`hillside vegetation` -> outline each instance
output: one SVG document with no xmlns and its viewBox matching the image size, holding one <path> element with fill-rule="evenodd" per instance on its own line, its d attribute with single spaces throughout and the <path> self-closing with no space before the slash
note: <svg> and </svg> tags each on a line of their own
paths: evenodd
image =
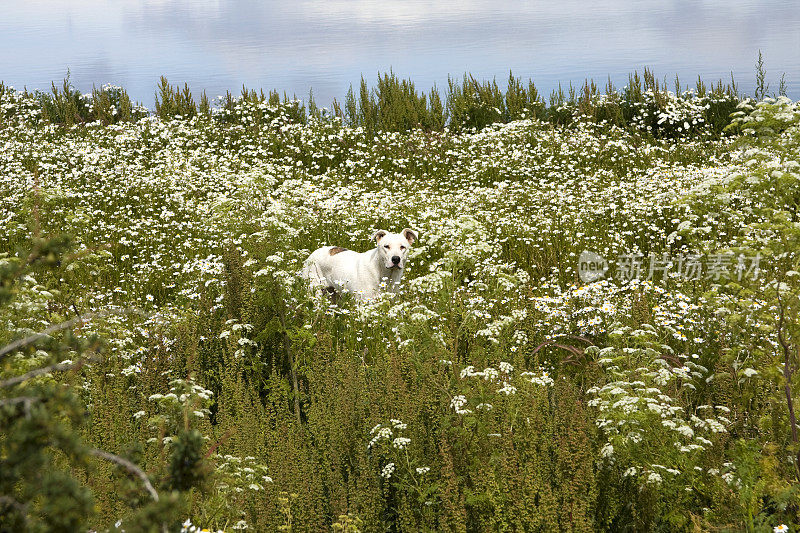
<svg viewBox="0 0 800 533">
<path fill-rule="evenodd" d="M 0 530 L 82 530 L 424 531 L 770 531 L 781 526 L 800 527 L 797 408 L 800 337 L 800 105 L 785 97 L 746 99 L 730 86 L 668 91 L 649 73 L 622 89 L 586 87 L 543 100 L 533 86 L 511 79 L 508 91 L 465 77 L 440 98 L 391 75 L 330 109 L 248 90 L 213 103 L 162 82 L 155 115 L 133 104 L 121 88 L 105 87 L 86 97 L 65 84 L 50 94 L 22 92 L 0 85 L 0 348 Z M 365 252 L 376 229 L 396 231 L 407 226 L 418 231 L 400 292 L 366 304 L 312 295 L 297 274 L 308 253 L 327 243 Z M 606 278 L 582 282 L 578 261 L 585 250 L 609 260 Z"/>
</svg>

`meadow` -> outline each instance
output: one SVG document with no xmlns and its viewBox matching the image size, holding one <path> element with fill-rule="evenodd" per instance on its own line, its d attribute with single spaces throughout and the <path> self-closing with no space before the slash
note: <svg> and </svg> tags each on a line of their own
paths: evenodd
<svg viewBox="0 0 800 533">
<path fill-rule="evenodd" d="M 466 77 L 427 95 L 389 73 L 326 110 L 279 94 L 248 91 L 211 100 L 161 81 L 153 114 L 131 102 L 121 87 L 104 87 L 82 96 L 66 82 L 49 93 L 21 91 L 0 84 L 0 321 L 0 530 L 224 531 L 788 531 L 800 527 L 800 451 L 795 414 L 800 343 L 800 105 L 782 95 L 742 97 L 734 84 L 668 88 L 647 71 L 622 89 L 594 85 L 554 92 L 546 103 L 533 84 L 510 78 L 507 90 Z M 310 292 L 298 273 L 308 253 L 327 243 L 365 252 L 376 229 L 398 230 L 408 226 L 418 231 L 400 292 L 362 305 L 347 296 L 335 302 Z M 602 280 L 582 281 L 579 260 L 585 250 L 616 263 Z M 641 271 L 623 268 L 625 257 L 641 263 Z"/>
</svg>

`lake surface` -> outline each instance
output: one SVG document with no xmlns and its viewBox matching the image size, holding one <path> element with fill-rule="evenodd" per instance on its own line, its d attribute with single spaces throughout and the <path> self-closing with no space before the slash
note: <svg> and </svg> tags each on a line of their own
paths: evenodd
<svg viewBox="0 0 800 533">
<path fill-rule="evenodd" d="M 126 87 L 133 98 L 152 108 L 154 91 L 160 75 L 166 75 L 173 84 L 187 82 L 196 94 L 205 89 L 211 97 L 246 86 L 251 88 L 278 89 L 304 98 L 312 87 L 319 105 L 328 105 L 334 97 L 341 100 L 351 83 L 356 85 L 363 73 L 372 86 L 378 72 L 392 70 L 426 92 L 435 83 L 444 88 L 448 74 L 460 76 L 467 71 L 482 79 L 496 77 L 503 87 L 510 71 L 524 79 L 531 78 L 545 95 L 558 85 L 594 78 L 602 88 L 609 76 L 617 86 L 624 86 L 629 72 L 649 66 L 672 87 L 675 75 L 692 85 L 698 74 L 709 80 L 735 78 L 742 91 L 753 94 L 758 49 L 763 52 L 771 91 L 777 91 L 779 78 L 784 72 L 789 96 L 800 99 L 800 5 L 797 0 L 614 0 L 598 1 L 364 0 L 107 0 L 23 1 L 2 1 L 0 23 L 0 80 L 17 87 L 48 89 L 52 80 L 61 81 L 69 68 L 74 86 L 84 92 L 108 82 Z"/>
</svg>

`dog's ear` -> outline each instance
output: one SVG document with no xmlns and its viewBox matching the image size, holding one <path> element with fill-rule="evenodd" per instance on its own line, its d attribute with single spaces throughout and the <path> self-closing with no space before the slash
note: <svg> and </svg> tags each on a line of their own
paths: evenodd
<svg viewBox="0 0 800 533">
<path fill-rule="evenodd" d="M 410 244 L 412 244 L 417 240 L 418 236 L 417 232 L 409 228 L 404 228 L 401 233 L 407 240 Z"/>
<path fill-rule="evenodd" d="M 388 234 L 388 232 L 384 230 L 377 230 L 373 236 L 373 239 L 378 243 L 382 238 Z"/>
</svg>

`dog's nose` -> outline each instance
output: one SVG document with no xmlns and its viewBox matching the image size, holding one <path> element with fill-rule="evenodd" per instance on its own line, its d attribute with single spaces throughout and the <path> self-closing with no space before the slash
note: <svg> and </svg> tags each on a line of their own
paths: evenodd
<svg viewBox="0 0 800 533">
<path fill-rule="evenodd" d="M 393 256 L 392 258 L 392 262 L 394 265 L 398 265 L 400 261 L 400 257 L 398 256 Z"/>
</svg>

